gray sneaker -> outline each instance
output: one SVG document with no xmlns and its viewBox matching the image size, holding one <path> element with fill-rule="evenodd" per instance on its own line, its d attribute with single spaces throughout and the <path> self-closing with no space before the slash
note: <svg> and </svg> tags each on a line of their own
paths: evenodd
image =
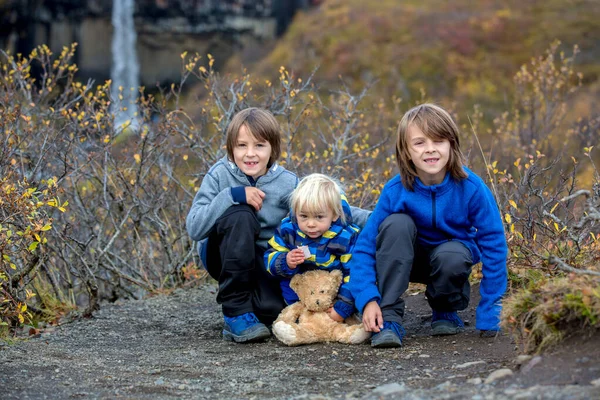
<svg viewBox="0 0 600 400">
<path fill-rule="evenodd" d="M 371 341 L 371 346 L 374 348 L 387 348 L 402 347 L 402 338 L 404 335 L 404 330 L 400 324 L 393 322 L 384 322 L 384 328 L 378 333 L 372 336 Z"/>
<path fill-rule="evenodd" d="M 432 331 L 431 336 L 441 336 L 454 335 L 464 331 L 464 327 L 458 325 L 452 321 L 446 320 L 439 320 L 431 323 Z"/>
</svg>

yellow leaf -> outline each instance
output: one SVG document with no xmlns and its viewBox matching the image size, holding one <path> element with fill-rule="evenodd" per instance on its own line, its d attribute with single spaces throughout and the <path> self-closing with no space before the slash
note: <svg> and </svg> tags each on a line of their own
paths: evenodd
<svg viewBox="0 0 600 400">
<path fill-rule="evenodd" d="M 512 221 L 511 216 L 510 214 L 506 213 L 505 216 L 505 221 L 509 224 L 511 224 Z"/>
<path fill-rule="evenodd" d="M 517 205 L 515 201 L 513 200 L 509 200 L 509 204 L 514 208 L 517 209 Z"/>
<path fill-rule="evenodd" d="M 23 313 L 27 311 L 27 306 L 28 305 L 24 304 L 23 305 L 21 308 L 21 312 Z"/>
<path fill-rule="evenodd" d="M 22 325 L 24 322 L 24 317 L 20 314 L 19 313 L 18 318 L 19 321 Z"/>
<path fill-rule="evenodd" d="M 47 231 L 51 229 L 53 227 L 49 224 L 46 224 L 45 226 L 40 229 L 43 231 Z"/>
<path fill-rule="evenodd" d="M 551 215 L 553 213 L 556 208 L 559 204 L 560 203 L 556 203 L 552 208 L 550 211 Z"/>
<path fill-rule="evenodd" d="M 555 222 L 554 221 L 554 226 L 556 231 L 559 232 L 560 230 L 560 229 L 557 223 Z"/>
</svg>

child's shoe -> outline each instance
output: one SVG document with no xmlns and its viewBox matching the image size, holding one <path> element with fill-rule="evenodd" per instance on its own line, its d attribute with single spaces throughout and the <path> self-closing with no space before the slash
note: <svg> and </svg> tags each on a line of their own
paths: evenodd
<svg viewBox="0 0 600 400">
<path fill-rule="evenodd" d="M 460 333 L 464 330 L 464 324 L 463 322 L 455 311 L 449 312 L 445 312 L 433 310 L 432 321 L 431 325 L 432 329 L 432 336 L 437 336 L 452 335 Z"/>
<path fill-rule="evenodd" d="M 402 347 L 402 340 L 405 334 L 405 331 L 401 324 L 394 322 L 384 322 L 383 329 L 379 332 L 373 335 L 371 339 L 371 346 L 374 348 L 385 348 Z"/>
<path fill-rule="evenodd" d="M 259 341 L 270 337 L 271 334 L 268 328 L 258 320 L 254 313 L 248 313 L 233 317 L 224 316 L 223 338 L 226 340 L 242 343 Z"/>
</svg>

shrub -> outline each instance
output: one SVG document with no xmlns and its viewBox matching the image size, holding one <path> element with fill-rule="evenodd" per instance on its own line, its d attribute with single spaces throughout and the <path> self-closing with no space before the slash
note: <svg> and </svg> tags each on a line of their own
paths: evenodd
<svg viewBox="0 0 600 400">
<path fill-rule="evenodd" d="M 110 96 L 110 80 L 99 85 L 76 81 L 77 66 L 71 62 L 76 46 L 72 45 L 55 57 L 46 46 L 40 46 L 27 57 L 4 54 L 0 72 L 0 122 L 4 143 L 0 157 L 3 205 L 0 235 L 2 256 L 0 314 L 4 323 L 16 326 L 31 318 L 30 310 L 51 319 L 75 305 L 89 316 L 103 299 L 138 298 L 148 293 L 167 291 L 200 278 L 195 244 L 189 239 L 184 226 L 186 214 L 208 168 L 225 154 L 225 130 L 234 113 L 251 105 L 269 109 L 280 121 L 284 138 L 281 164 L 300 175 L 318 171 L 338 177 L 344 183 L 351 204 L 372 208 L 383 186 L 395 172 L 393 135 L 404 104 L 398 99 L 380 100 L 366 89 L 355 92 L 341 81 L 339 91 L 322 91 L 311 76 L 297 76 L 281 66 L 276 81 L 254 78 L 245 71 L 239 76 L 222 76 L 213 70 L 214 58 L 182 54 L 182 81 L 152 93 L 137 87 L 137 124 L 115 126 L 110 108 L 126 106 Z M 472 135 L 470 161 L 475 171 L 488 178 L 504 216 L 511 255 L 509 262 L 512 281 L 523 285 L 540 275 L 526 272 L 536 270 L 550 275 L 566 269 L 594 274 L 598 251 L 599 181 L 590 144 L 585 145 L 588 164 L 553 153 L 553 158 L 543 155 L 560 136 L 566 120 L 544 125 L 544 138 L 529 146 L 516 122 L 526 120 L 529 127 L 549 110 L 564 109 L 571 90 L 561 90 L 551 97 L 534 82 L 551 79 L 537 70 L 554 71 L 555 80 L 576 90 L 578 83 L 570 81 L 572 63 L 554 70 L 555 57 L 538 58 L 527 84 L 516 83 L 531 100 L 526 107 L 518 102 L 510 113 L 499 116 L 493 128 L 486 125 L 483 110 L 476 108 L 472 118 L 473 131 L 490 132 L 480 146 Z M 192 80 L 203 86 L 194 99 L 186 99 L 182 94 Z M 582 124 L 573 127 L 569 137 L 584 140 L 594 135 L 580 135 Z M 510 153 L 499 152 L 496 161 L 491 161 L 493 148 L 510 149 Z M 31 65 L 38 64 L 41 75 L 36 79 L 30 75 Z M 580 176 L 588 177 L 584 190 L 577 187 Z M 453 110 L 459 118 L 463 110 Z M 477 154 L 486 155 L 480 163 Z"/>
</svg>

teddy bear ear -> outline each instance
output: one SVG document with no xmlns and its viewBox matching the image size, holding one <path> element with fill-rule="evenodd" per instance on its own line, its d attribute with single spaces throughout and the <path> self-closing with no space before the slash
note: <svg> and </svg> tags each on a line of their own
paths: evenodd
<svg viewBox="0 0 600 400">
<path fill-rule="evenodd" d="M 337 286 L 341 285 L 342 279 L 343 279 L 343 275 L 341 270 L 332 270 L 330 274 L 334 279 L 335 282 Z"/>
<path fill-rule="evenodd" d="M 290 282 L 290 286 L 297 294 L 298 290 L 299 286 L 300 286 L 303 279 L 303 277 L 302 279 L 303 274 L 297 274 L 293 276 Z"/>
</svg>

